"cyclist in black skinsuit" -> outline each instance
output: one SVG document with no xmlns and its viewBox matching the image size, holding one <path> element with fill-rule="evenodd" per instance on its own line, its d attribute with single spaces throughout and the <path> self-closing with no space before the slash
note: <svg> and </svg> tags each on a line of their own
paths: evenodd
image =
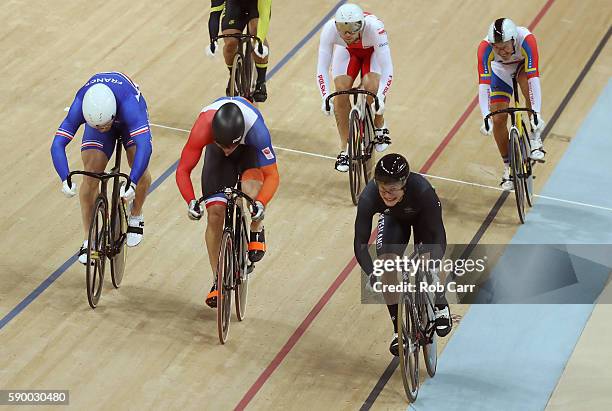
<svg viewBox="0 0 612 411">
<path fill-rule="evenodd" d="M 432 259 L 441 259 L 446 249 L 446 235 L 442 219 L 441 203 L 431 184 L 420 174 L 410 173 L 408 162 L 404 157 L 398 154 L 388 154 L 381 158 L 375 167 L 375 179 L 369 182 L 360 196 L 355 224 L 354 250 L 357 260 L 365 273 L 371 280 L 374 269 L 372 260 L 368 252 L 368 242 L 372 228 L 372 219 L 375 213 L 380 213 L 376 243 L 377 257 L 403 256 L 411 235 L 411 228 L 414 228 L 415 244 L 422 244 L 421 252 L 428 253 Z M 442 337 L 449 333 L 452 326 L 449 309 L 444 292 L 436 293 L 435 309 L 437 334 Z M 393 355 L 398 356 L 397 321 L 398 304 L 388 304 L 388 308 L 394 328 L 394 335 L 389 349 Z"/>
</svg>

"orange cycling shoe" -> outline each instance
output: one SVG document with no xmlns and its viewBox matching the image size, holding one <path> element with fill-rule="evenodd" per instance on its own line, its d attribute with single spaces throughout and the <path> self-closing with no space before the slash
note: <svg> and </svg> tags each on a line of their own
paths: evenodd
<svg viewBox="0 0 612 411">
<path fill-rule="evenodd" d="M 263 228 L 261 232 L 250 232 L 250 241 L 248 247 L 249 260 L 253 263 L 260 261 L 263 257 L 265 253 L 266 249 L 265 240 L 265 231 Z"/>
<path fill-rule="evenodd" d="M 218 296 L 219 294 L 217 289 L 216 282 L 215 282 L 212 287 L 206 298 L 205 302 L 208 306 L 212 308 L 216 308 L 217 306 L 217 302 Z"/>
</svg>

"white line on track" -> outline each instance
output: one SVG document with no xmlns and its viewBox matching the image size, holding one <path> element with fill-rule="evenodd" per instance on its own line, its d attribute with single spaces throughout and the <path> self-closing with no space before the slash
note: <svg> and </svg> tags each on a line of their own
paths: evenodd
<svg viewBox="0 0 612 411">
<path fill-rule="evenodd" d="M 471 182 L 445 177 L 438 176 L 427 174 L 422 174 L 425 176 L 431 178 L 460 184 L 482 188 L 499 191 L 504 191 L 499 187 L 489 186 L 487 185 Z M 549 200 L 585 207 L 593 208 L 612 212 L 612 208 L 574 201 L 537 194 L 533 196 Z M 284 151 L 315 157 L 333 160 L 337 158 L 329 156 L 298 150 L 275 146 L 274 149 Z M 177 131 L 188 133 L 191 131 L 189 130 L 172 127 L 154 123 L 150 123 L 150 125 L 155 127 Z"/>
</svg>

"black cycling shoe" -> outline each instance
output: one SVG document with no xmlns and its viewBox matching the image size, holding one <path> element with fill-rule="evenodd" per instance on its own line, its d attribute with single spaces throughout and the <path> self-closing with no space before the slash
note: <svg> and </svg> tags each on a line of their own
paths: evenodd
<svg viewBox="0 0 612 411">
<path fill-rule="evenodd" d="M 450 309 L 448 304 L 435 304 L 434 309 L 435 314 L 435 318 L 436 332 L 439 337 L 444 337 L 449 334 L 452 329 L 452 320 L 450 314 Z"/>
<path fill-rule="evenodd" d="M 253 94 L 253 98 L 255 102 L 265 102 L 267 99 L 267 91 L 265 82 L 257 82 L 256 85 L 255 90 Z"/>
<path fill-rule="evenodd" d="M 398 335 L 399 334 L 395 333 L 391 342 L 389 348 L 390 353 L 395 356 L 399 356 L 399 348 Z"/>
</svg>

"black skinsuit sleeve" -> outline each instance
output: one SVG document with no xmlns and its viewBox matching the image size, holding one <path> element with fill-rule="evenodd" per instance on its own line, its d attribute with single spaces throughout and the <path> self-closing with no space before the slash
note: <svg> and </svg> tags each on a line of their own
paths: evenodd
<svg viewBox="0 0 612 411">
<path fill-rule="evenodd" d="M 422 208 L 421 214 L 419 217 L 419 237 L 418 241 L 423 243 L 424 252 L 430 252 L 433 259 L 441 259 L 444 255 L 447 246 L 446 235 L 442 217 L 442 211 L 441 202 L 432 187 L 421 194 Z"/>
<path fill-rule="evenodd" d="M 225 0 L 211 0 L 211 11 L 209 16 L 208 25 L 209 35 L 211 44 L 213 43 L 213 39 L 217 36 L 219 32 L 221 16 L 224 6 Z"/>
<path fill-rule="evenodd" d="M 372 229 L 372 218 L 375 213 L 372 206 L 372 202 L 367 200 L 364 195 L 365 190 L 358 204 L 357 215 L 355 221 L 355 227 L 354 248 L 355 256 L 363 271 L 367 274 L 372 274 L 374 268 L 372 260 L 368 251 L 368 243 Z"/>
</svg>

